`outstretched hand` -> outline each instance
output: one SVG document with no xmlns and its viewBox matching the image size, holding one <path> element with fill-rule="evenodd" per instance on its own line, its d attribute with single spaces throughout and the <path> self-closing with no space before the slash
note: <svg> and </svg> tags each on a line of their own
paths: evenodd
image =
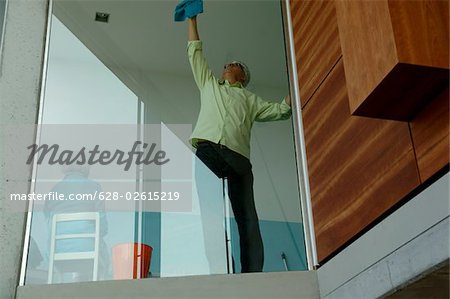
<svg viewBox="0 0 450 299">
<path fill-rule="evenodd" d="M 286 101 L 284 102 L 290 106 L 291 106 L 291 98 L 289 93 L 285 98 L 284 100 Z"/>
</svg>

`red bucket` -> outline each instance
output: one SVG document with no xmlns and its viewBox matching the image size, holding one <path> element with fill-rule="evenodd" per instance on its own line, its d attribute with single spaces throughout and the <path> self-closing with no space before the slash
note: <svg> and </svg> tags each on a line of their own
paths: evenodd
<svg viewBox="0 0 450 299">
<path fill-rule="evenodd" d="M 151 259 L 153 249 L 150 245 L 135 243 L 125 243 L 116 245 L 112 249 L 113 275 L 113 279 L 126 279 L 147 278 L 149 271 Z"/>
</svg>

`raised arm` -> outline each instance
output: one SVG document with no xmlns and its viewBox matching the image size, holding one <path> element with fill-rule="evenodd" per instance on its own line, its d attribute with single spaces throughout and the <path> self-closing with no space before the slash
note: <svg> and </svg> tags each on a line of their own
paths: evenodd
<svg viewBox="0 0 450 299">
<path fill-rule="evenodd" d="M 193 17 L 188 19 L 188 39 L 189 41 L 193 41 L 200 40 L 197 27 L 197 16 L 195 16 Z"/>
<path fill-rule="evenodd" d="M 202 46 L 202 41 L 200 41 L 198 32 L 197 27 L 197 18 L 193 17 L 188 19 L 188 56 L 192 71 L 197 85 L 199 89 L 203 89 L 203 88 L 207 83 L 213 81 L 214 77 L 203 55 Z"/>
</svg>

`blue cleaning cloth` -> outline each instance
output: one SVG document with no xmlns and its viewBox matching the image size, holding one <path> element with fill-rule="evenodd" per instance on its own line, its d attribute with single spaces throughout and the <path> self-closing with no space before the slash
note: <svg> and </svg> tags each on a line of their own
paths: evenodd
<svg viewBox="0 0 450 299">
<path fill-rule="evenodd" d="M 191 18 L 203 12 L 203 0 L 184 0 L 176 6 L 175 11 L 174 18 L 176 22 L 178 22 L 186 20 L 186 18 Z"/>
</svg>

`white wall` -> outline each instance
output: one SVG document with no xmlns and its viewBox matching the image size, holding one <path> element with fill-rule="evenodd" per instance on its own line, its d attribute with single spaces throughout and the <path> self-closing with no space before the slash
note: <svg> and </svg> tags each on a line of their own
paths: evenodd
<svg viewBox="0 0 450 299">
<path fill-rule="evenodd" d="M 0 123 L 4 130 L 4 125 L 27 124 L 35 124 L 37 119 L 37 107 L 39 95 L 43 56 L 44 40 L 44 31 L 46 26 L 47 6 L 47 1 L 24 1 L 18 0 L 9 2 L 6 14 L 6 24 L 2 57 L 0 84 Z M 0 166 L 0 264 L 0 298 L 13 298 L 17 284 L 22 254 L 22 245 L 24 233 L 25 214 L 23 213 L 9 211 L 4 209 L 5 197 L 5 161 L 1 161 Z M 31 178 L 31 168 L 22 174 L 24 178 Z M 3 159 L 3 145 L 0 145 L 0 158 Z M 17 190 L 17 192 L 27 193 L 29 190 Z M 30 139 L 28 143 L 32 144 L 34 140 Z M 31 132 L 30 136 L 35 135 Z"/>
<path fill-rule="evenodd" d="M 48 124 L 136 124 L 138 111 L 138 97 L 118 78 L 55 17 L 52 17 L 50 45 L 46 81 L 45 99 L 43 107 L 43 123 Z"/>
</svg>

